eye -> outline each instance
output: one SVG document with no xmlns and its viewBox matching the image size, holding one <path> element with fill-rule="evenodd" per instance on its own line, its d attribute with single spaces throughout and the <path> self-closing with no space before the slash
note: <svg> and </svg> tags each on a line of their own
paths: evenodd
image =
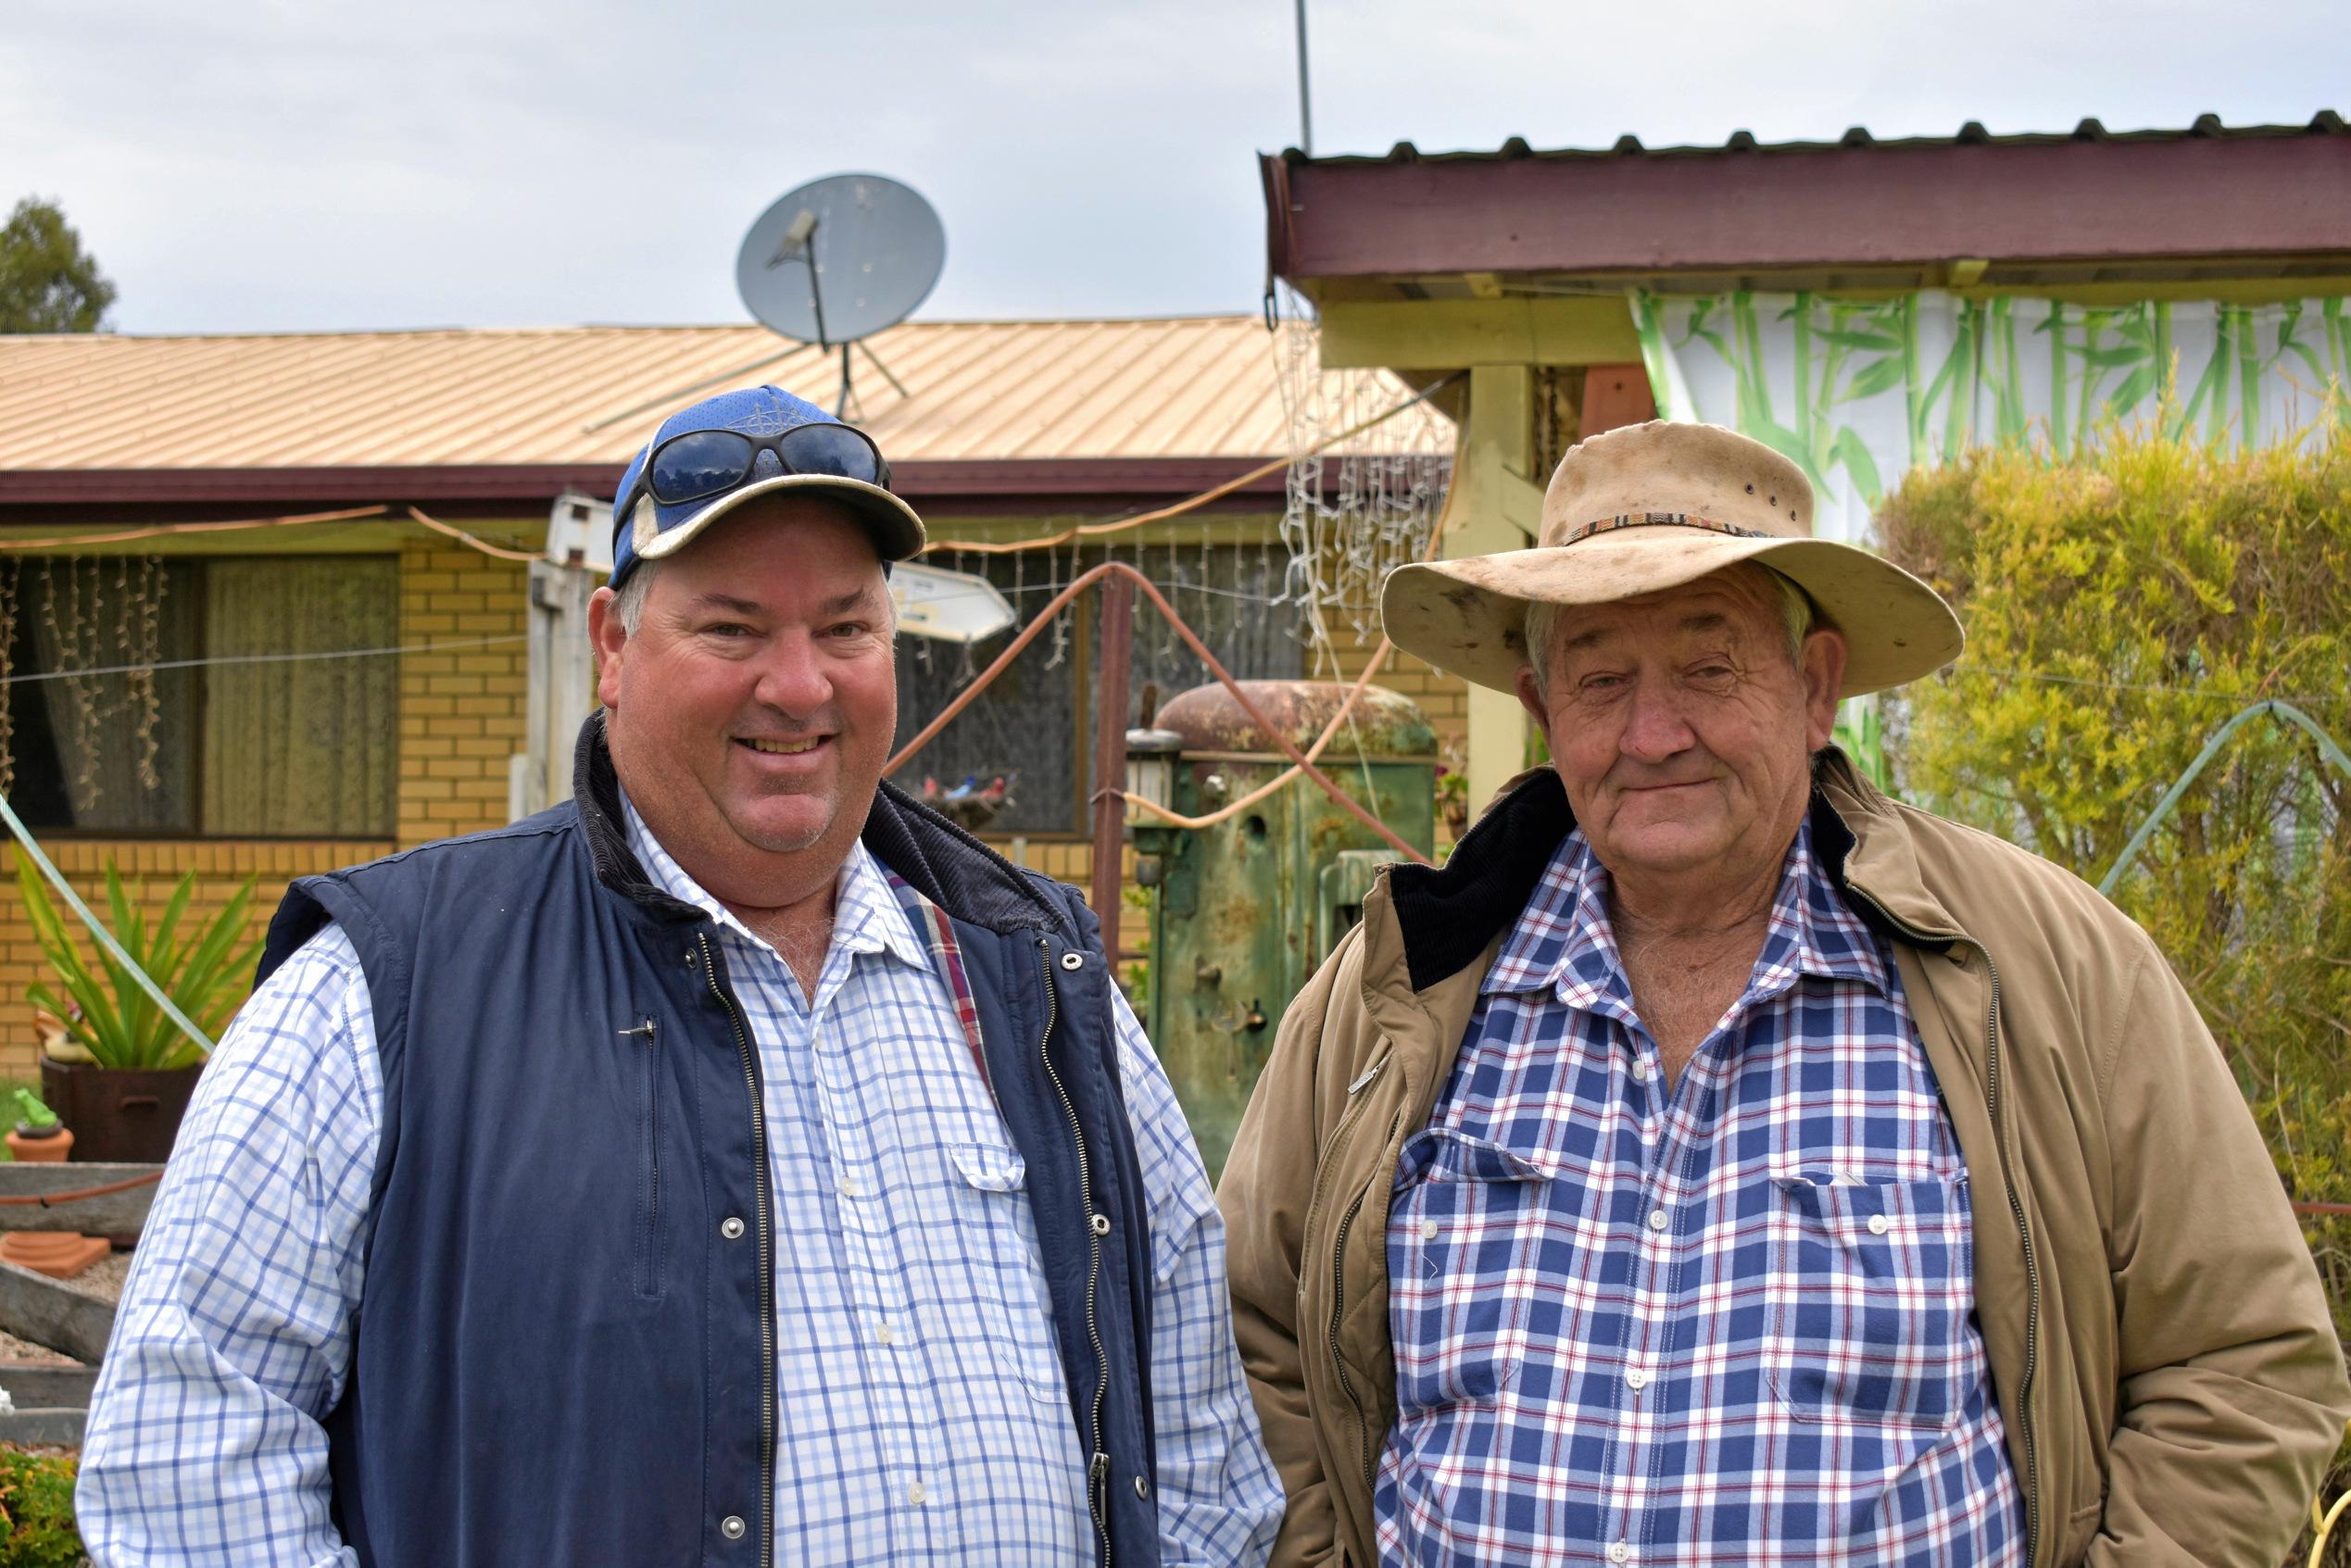
<svg viewBox="0 0 2351 1568">
<path fill-rule="evenodd" d="M 826 634 L 838 640 L 850 640 L 869 633 L 872 629 L 870 623 L 862 621 L 846 621 L 834 624 L 826 629 Z"/>
</svg>

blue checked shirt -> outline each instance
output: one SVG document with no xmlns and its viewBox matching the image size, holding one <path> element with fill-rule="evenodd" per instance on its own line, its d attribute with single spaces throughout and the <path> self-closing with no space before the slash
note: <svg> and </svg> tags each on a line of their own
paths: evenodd
<svg viewBox="0 0 2351 1568">
<path fill-rule="evenodd" d="M 1968 1177 L 1889 954 L 1815 867 L 1806 833 L 1792 847 L 1754 973 L 1669 1092 L 1656 1047 L 1639 1022 L 1607 917 L 1607 875 L 1578 832 L 1556 853 L 1485 981 L 1456 1065 L 1427 1126 L 1402 1146 L 1387 1233 L 1399 1412 L 1377 1477 L 1374 1510 L 1382 1561 L 1419 1564 L 1902 1563 L 1925 1568 L 1999 1568 L 2022 1562 L 2022 1509 L 1974 1311 Z"/>
<path fill-rule="evenodd" d="M 834 935 L 811 1001 L 778 955 L 696 885 L 628 810 L 632 845 L 654 884 L 710 914 L 761 1057 L 776 1209 L 779 1422 L 774 1508 L 777 1561 L 793 1563 L 1054 1563 L 1091 1562 L 1095 1543 L 1022 1166 L 970 1050 L 947 972 L 886 871 L 860 846 L 841 873 Z M 207 1070 L 142 1240 L 94 1406 L 77 1502 L 84 1539 L 99 1564 L 318 1565 L 353 1562 L 330 1524 L 325 1414 L 341 1396 L 359 1297 L 382 1098 L 371 1006 L 355 949 L 332 925 L 307 944 L 245 1006 Z M 1168 1564 L 1263 1563 L 1282 1513 L 1282 1489 L 1264 1449 L 1230 1332 L 1223 1232 L 1196 1148 L 1163 1072 L 1124 1001 L 1115 1004 L 1123 1079 L 1153 1223 L 1152 1383 L 1162 1550 Z"/>
</svg>

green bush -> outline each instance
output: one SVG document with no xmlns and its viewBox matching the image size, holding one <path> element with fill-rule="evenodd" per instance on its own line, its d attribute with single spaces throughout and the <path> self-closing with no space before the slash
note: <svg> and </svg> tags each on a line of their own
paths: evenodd
<svg viewBox="0 0 2351 1568">
<path fill-rule="evenodd" d="M 1891 709 L 1888 750 L 1898 787 L 1912 799 L 2023 843 L 2095 884 L 2221 724 L 2264 697 L 2289 701 L 2351 749 L 2351 431 L 2335 422 L 2304 448 L 2241 454 L 2109 427 L 2098 450 L 2060 465 L 2027 451 L 1981 452 L 1954 467 L 1916 472 L 1879 514 L 1888 554 L 1950 596 L 1968 627 L 1967 654 L 1941 677 L 1911 685 Z M 2265 716 L 2238 730 L 2151 839 L 2113 896 L 2156 939 L 2226 1053 L 2291 1194 L 2304 1201 L 2351 1202 L 2351 782 L 2304 732 Z M 2314 1217 L 2305 1226 L 2342 1331 L 2351 1339 L 2351 1223 Z"/>
<path fill-rule="evenodd" d="M 72 1455 L 49 1453 L 0 1444 L 0 1562 L 14 1568 L 74 1568 L 86 1561 L 72 1512 L 77 1461 Z"/>
</svg>

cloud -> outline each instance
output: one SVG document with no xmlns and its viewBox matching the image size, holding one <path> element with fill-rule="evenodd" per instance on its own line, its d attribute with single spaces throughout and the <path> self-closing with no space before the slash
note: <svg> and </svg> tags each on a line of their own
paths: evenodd
<svg viewBox="0 0 2351 1568">
<path fill-rule="evenodd" d="M 1289 6 L 1284 0 L 1121 0 L 984 7 L 911 0 L 848 7 L 691 0 L 659 8 L 610 0 L 551 6 L 513 0 L 412 0 L 406 4 L 19 0 L 0 53 L 0 197 L 57 195 L 122 290 L 117 324 L 137 332 L 742 320 L 731 276 L 741 232 L 784 189 L 845 169 L 891 173 L 926 193 L 948 224 L 949 267 L 924 314 L 994 316 L 1251 309 L 1263 281 L 1262 208 L 1252 155 L 1299 140 Z M 1985 0 L 1964 16 L 1923 6 L 1691 3 L 1609 9 L 1499 0 L 1447 5 L 1315 0 L 1311 12 L 1317 150 L 1492 147 L 1515 134 L 1540 145 L 1717 141 L 1738 128 L 1769 138 L 1831 136 L 1858 122 L 1883 135 L 1949 132 L 1971 117 L 2000 130 L 2182 123 L 2207 108 L 2232 121 L 2303 120 L 2339 93 L 2332 21 L 2318 0 L 2280 0 L 2255 28 L 2228 28 L 2204 5 L 2156 0 L 2118 28 L 2111 8 L 2083 0 Z"/>
</svg>

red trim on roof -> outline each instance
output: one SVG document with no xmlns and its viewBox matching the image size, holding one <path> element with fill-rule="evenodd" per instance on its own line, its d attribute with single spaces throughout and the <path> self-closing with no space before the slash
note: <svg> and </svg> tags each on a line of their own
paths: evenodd
<svg viewBox="0 0 2351 1568">
<path fill-rule="evenodd" d="M 1277 271 L 1291 280 L 1443 275 L 1472 271 L 1588 273 L 1923 264 L 1971 257 L 2000 262 L 2209 260 L 2351 255 L 2351 137 L 2314 130 L 2307 133 L 2127 140 L 1991 141 L 1587 155 L 1264 162 L 1269 242 Z"/>
<path fill-rule="evenodd" d="M 542 503 L 568 490 L 609 497 L 624 470 L 620 463 L 253 469 L 63 470 L 0 471 L 0 511 L 15 507 L 147 506 L 162 504 L 296 506 L 411 502 L 419 505 Z M 911 500 L 935 504 L 967 497 L 999 510 L 1008 502 L 1033 496 L 1060 508 L 1083 500 L 1113 502 L 1137 498 L 1182 498 L 1227 482 L 1273 458 L 1141 458 L 995 459 L 911 461 L 894 466 L 893 487 Z M 1245 496 L 1279 496 L 1285 481 L 1278 471 L 1242 487 Z"/>
</svg>

